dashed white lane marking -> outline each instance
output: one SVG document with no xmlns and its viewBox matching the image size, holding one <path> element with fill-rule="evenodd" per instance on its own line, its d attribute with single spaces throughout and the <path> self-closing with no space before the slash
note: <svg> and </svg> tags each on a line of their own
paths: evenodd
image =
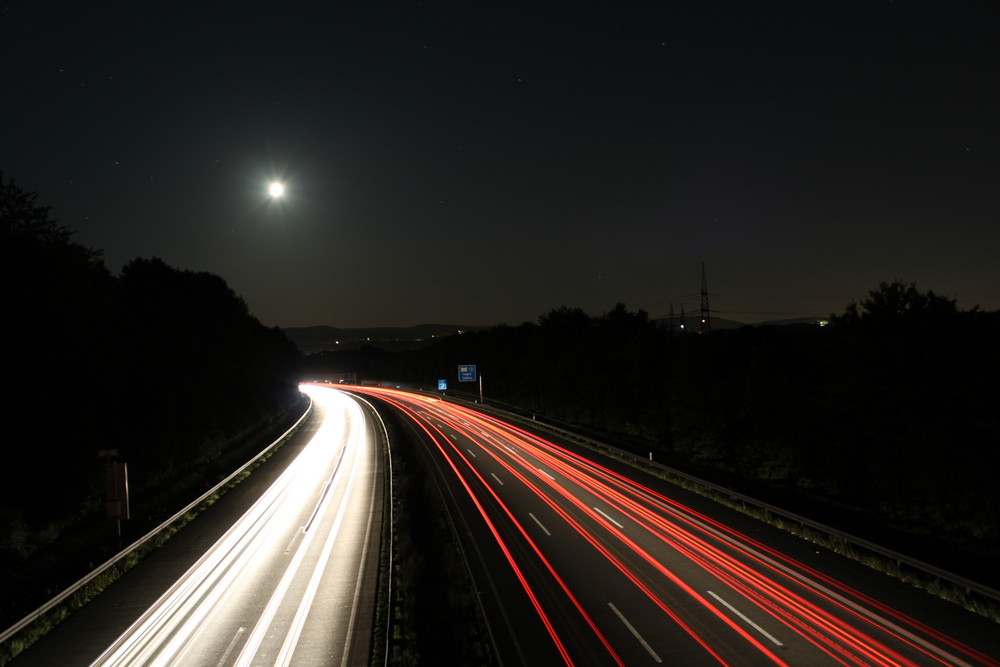
<svg viewBox="0 0 1000 667">
<path fill-rule="evenodd" d="M 551 536 L 550 532 L 540 521 L 533 513 L 529 513 L 529 515 L 536 523 L 547 535 Z"/>
<path fill-rule="evenodd" d="M 663 661 L 634 627 L 616 607 L 613 603 L 608 602 L 608 605 L 626 627 L 647 651 L 656 663 L 662 663 Z"/>
<path fill-rule="evenodd" d="M 623 525 L 618 522 L 611 517 L 606 513 L 597 507 L 593 507 L 593 509 L 603 516 L 603 517 L 616 526 L 620 529 L 624 529 Z"/>
<path fill-rule="evenodd" d="M 780 641 L 766 631 L 765 630 L 711 590 L 708 591 L 709 596 L 710 595 L 744 621 L 772 642 L 777 646 L 782 647 L 783 645 Z"/>
</svg>

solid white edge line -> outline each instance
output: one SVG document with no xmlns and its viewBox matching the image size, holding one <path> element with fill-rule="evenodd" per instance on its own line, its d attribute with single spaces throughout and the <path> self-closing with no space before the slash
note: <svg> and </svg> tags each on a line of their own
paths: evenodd
<svg viewBox="0 0 1000 667">
<path fill-rule="evenodd" d="M 596 506 L 592 508 L 602 515 L 606 519 L 620 529 L 625 527 Z"/>
<path fill-rule="evenodd" d="M 661 663 L 664 662 L 634 627 L 616 607 L 613 603 L 608 602 L 608 605 L 626 627 L 646 650 L 657 663 Z"/>
<path fill-rule="evenodd" d="M 529 515 L 536 523 L 547 535 L 551 536 L 550 532 L 533 513 L 529 513 Z"/>
<path fill-rule="evenodd" d="M 779 647 L 784 647 L 783 643 L 777 639 L 722 598 L 709 589 L 708 593 L 720 603 L 772 642 Z"/>
</svg>

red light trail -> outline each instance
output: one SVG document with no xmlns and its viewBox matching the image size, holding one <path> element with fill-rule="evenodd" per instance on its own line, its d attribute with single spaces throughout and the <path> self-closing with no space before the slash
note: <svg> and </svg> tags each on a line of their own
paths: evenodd
<svg viewBox="0 0 1000 667">
<path fill-rule="evenodd" d="M 494 417 L 424 395 L 372 387 L 356 387 L 358 391 L 386 401 L 417 425 L 483 520 L 566 665 L 593 659 L 610 664 L 632 664 L 639 657 L 662 663 L 663 656 L 700 650 L 704 664 L 770 664 L 899 665 L 1000 665 L 998 661 L 710 517 L 583 456 Z M 584 654 L 565 638 L 572 612 L 604 653 L 603 659 Z M 595 589 L 606 585 L 620 597 L 597 604 Z M 596 574 L 587 580 L 573 577 L 574 567 Z M 662 622 L 650 617 L 645 605 L 651 603 L 662 615 Z M 526 514 L 546 533 L 536 540 Z M 558 591 L 566 605 L 562 610 L 547 591 Z M 551 516 L 544 525 L 537 515 L 547 510 Z M 679 628 L 687 640 L 665 628 Z M 548 537 L 559 528 L 560 540 Z"/>
</svg>

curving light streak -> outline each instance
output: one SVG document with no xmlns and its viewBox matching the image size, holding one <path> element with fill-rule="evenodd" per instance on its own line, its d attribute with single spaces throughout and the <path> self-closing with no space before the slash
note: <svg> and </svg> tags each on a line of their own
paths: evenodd
<svg viewBox="0 0 1000 667">
<path fill-rule="evenodd" d="M 434 444 L 490 526 L 491 531 L 506 555 L 510 552 L 476 497 L 484 493 L 492 498 L 612 656 L 618 656 L 571 590 L 580 583 L 563 581 L 544 554 L 546 546 L 536 543 L 480 471 L 490 469 L 506 474 L 528 490 L 690 636 L 716 660 L 726 665 L 724 658 L 662 597 L 661 587 L 648 573 L 654 572 L 677 588 L 772 663 L 786 663 L 741 624 L 748 618 L 707 588 L 704 594 L 669 569 L 667 561 L 679 555 L 721 585 L 774 623 L 789 630 L 818 652 L 817 658 L 845 665 L 1000 665 L 997 661 L 717 521 L 583 457 L 535 435 L 482 413 L 407 392 L 362 387 L 357 390 L 391 401 L 432 436 Z M 477 444 L 483 456 L 462 448 L 444 436 L 447 429 Z M 638 571 L 618 555 L 623 547 L 651 569 Z M 622 517 L 624 529 L 608 522 L 609 513 Z M 748 624 L 774 643 L 774 637 L 751 620 Z M 553 625 L 546 624 L 555 643 L 563 646 Z M 508 556 L 509 563 L 520 574 L 520 567 Z M 521 582 L 531 596 L 531 582 Z M 545 609 L 536 610 L 545 619 Z"/>
<path fill-rule="evenodd" d="M 673 525 L 620 494 L 604 494 L 604 500 L 636 520 L 660 538 L 736 588 L 741 588 L 790 626 L 797 626 L 803 635 L 811 635 L 831 657 L 836 657 L 844 646 L 852 647 L 876 664 L 916 664 L 868 637 L 858 641 L 854 632 L 838 619 L 803 598 L 794 595 L 759 576 L 749 567 L 715 549 L 705 551 L 700 541 L 692 541 L 690 534 L 677 530 Z M 882 618 L 852 601 L 764 557 L 758 556 L 744 546 L 750 543 L 788 562 L 792 560 L 700 514 L 701 521 L 708 521 L 731 535 L 723 538 L 757 566 L 800 584 L 806 584 L 827 602 L 856 620 L 892 631 L 896 639 L 906 644 L 937 664 L 964 664 L 961 659 L 951 655 L 910 631 Z M 605 469 L 600 474 L 606 479 L 613 479 L 613 486 L 622 489 L 635 498 L 645 501 L 647 489 L 641 494 L 630 480 Z M 990 659 L 951 640 L 943 643 L 981 661 Z M 709 528 L 675 511 L 672 515 L 695 530 L 709 532 Z M 838 583 L 838 588 L 861 599 L 861 595 Z M 772 599 L 785 600 L 788 611 L 773 603 Z M 762 594 L 747 586 L 745 582 L 757 582 Z M 894 610 L 890 615 L 898 620 L 908 619 Z M 653 493 L 658 499 L 676 506 L 675 502 Z M 827 634 L 815 632 L 816 627 L 824 627 Z M 822 579 L 829 583 L 837 583 L 823 574 Z M 890 611 L 887 606 L 878 604 L 879 610 Z M 932 637 L 941 638 L 941 633 L 931 632 Z M 595 493 L 600 494 L 601 488 L 590 487 Z M 913 621 L 914 627 L 928 628 Z M 567 475 L 573 476 L 573 470 L 565 469 Z M 732 577 L 725 574 L 727 570 L 736 574 Z M 555 467 L 560 467 L 556 461 L 549 461 Z M 587 460 L 587 467 L 592 468 L 593 464 Z M 720 568 L 712 563 L 722 563 Z"/>
<path fill-rule="evenodd" d="M 814 643 L 830 656 L 839 659 L 843 657 L 843 648 L 848 647 L 874 664 L 895 665 L 913 665 L 918 664 L 893 651 L 870 636 L 857 637 L 857 633 L 837 618 L 808 601 L 785 590 L 758 576 L 754 571 L 718 550 L 704 550 L 702 545 L 636 503 L 631 503 L 621 495 L 604 493 L 603 498 L 610 504 L 636 519 L 665 542 L 685 553 L 688 557 L 733 586 L 751 592 L 762 607 L 767 607 L 788 625 L 798 627 L 801 634 L 815 640 Z M 910 632 L 874 615 L 845 600 L 828 595 L 826 601 L 869 624 L 881 621 L 882 626 L 896 632 L 895 639 L 909 645 L 928 659 L 940 664 L 963 664 L 962 660 L 945 652 Z M 587 478 L 577 477 L 577 481 L 587 486 L 597 495 L 602 495 L 603 489 L 588 484 Z M 745 586 L 745 582 L 756 582 L 764 593 L 760 594 Z M 630 540 L 624 539 L 638 553 L 650 560 L 651 556 L 637 547 Z M 784 601 L 788 610 L 772 603 L 772 598 Z M 576 476 L 573 469 L 564 468 L 563 472 L 572 477 Z M 969 655 L 979 659 L 986 658 L 977 652 L 969 651 Z M 754 558 L 758 566 L 772 567 L 758 558 Z M 561 467 L 557 461 L 549 460 L 552 467 Z M 962 646 L 954 642 L 945 642 L 950 646 Z M 621 476 L 605 470 L 609 474 L 624 480 Z M 700 601 L 704 601 L 703 596 L 693 594 Z M 508 425 L 504 425 L 506 429 L 517 431 Z M 899 618 L 903 616 L 897 612 L 893 616 Z M 824 632 L 817 632 L 816 628 L 823 628 Z M 587 468 L 595 465 L 588 461 Z M 661 571 L 663 567 L 654 562 Z M 736 574 L 727 575 L 727 570 Z"/>
<path fill-rule="evenodd" d="M 511 559 L 509 548 L 504 542 L 467 481 L 459 470 L 456 461 L 452 459 L 441 445 L 441 440 L 445 441 L 459 459 L 468 465 L 473 475 L 498 504 L 555 579 L 557 583 L 617 664 L 624 664 L 601 632 L 519 522 L 508 507 L 470 464 L 464 455 L 435 427 L 401 402 L 380 394 L 382 398 L 391 402 L 411 417 L 429 435 L 452 469 L 489 526 L 492 534 L 517 574 L 519 580 L 535 606 L 557 648 L 568 664 L 572 664 L 568 657 L 565 646 L 555 631 L 545 612 L 539 606 L 536 595 L 525 579 L 519 566 Z M 508 465 L 508 470 L 538 493 L 539 497 L 570 523 L 581 536 L 610 560 L 628 578 L 643 589 L 664 612 L 721 664 L 726 664 L 719 654 L 686 623 L 663 603 L 630 571 L 573 519 L 545 496 L 526 478 Z M 718 614 L 722 620 L 772 658 L 776 664 L 781 665 L 785 663 L 723 615 Z M 467 437 L 474 437 L 476 432 L 465 427 L 457 421 L 446 420 L 456 430 L 463 431 Z M 440 434 L 441 439 L 431 435 L 429 428 Z M 489 436 L 484 431 L 478 431 L 486 440 Z M 714 607 L 708 606 L 715 613 Z"/>
<path fill-rule="evenodd" d="M 361 479 L 364 461 L 374 459 L 373 445 L 365 430 L 365 417 L 357 402 L 334 390 L 304 387 L 327 417 L 310 442 L 249 510 L 153 605 L 92 664 L 97 665 L 151 665 L 230 664 L 230 654 L 240 666 L 253 663 L 265 642 L 270 648 L 269 664 L 292 665 L 298 641 L 345 523 L 348 506 Z M 352 522 L 350 539 L 363 539 L 359 528 Z M 282 573 L 276 585 L 268 589 L 274 571 Z M 258 598 L 268 601 L 262 607 L 253 605 Z"/>
<path fill-rule="evenodd" d="M 528 477 L 500 458 L 496 458 L 497 462 L 537 494 L 539 498 L 567 523 L 586 541 L 612 564 L 627 578 L 642 591 L 673 621 L 707 652 L 721 664 L 726 664 L 724 660 L 707 641 L 666 604 L 636 575 L 589 531 L 560 506 L 554 502 Z M 729 618 L 723 614 L 672 572 L 662 566 L 633 542 L 622 536 L 621 539 L 656 567 L 670 580 L 694 598 L 698 600 L 712 613 L 775 663 L 779 665 L 786 665 L 782 660 Z M 541 471 L 547 478 L 553 490 L 573 504 L 586 515 L 593 519 L 600 515 L 606 520 L 615 521 L 601 511 L 590 507 L 556 483 L 552 477 Z M 503 504 L 504 510 L 510 512 Z M 514 457 L 520 458 L 515 452 Z"/>
<path fill-rule="evenodd" d="M 647 594 L 653 602 L 712 656 L 722 664 L 726 663 L 719 654 L 687 623 L 665 604 L 608 549 L 575 519 L 547 495 L 527 476 L 505 462 L 502 458 L 494 457 L 506 470 L 530 489 L 586 541 L 609 561 L 627 578 Z M 584 513 L 592 518 L 603 513 L 588 506 L 557 484 L 553 478 L 540 469 L 534 468 L 548 478 L 550 486 L 558 493 L 574 504 Z M 710 605 L 706 604 L 710 611 L 717 614 L 722 620 L 773 659 L 775 663 L 781 665 L 785 664 L 742 629 Z M 700 597 L 691 589 L 668 570 L 663 571 L 668 577 L 695 597 Z M 497 497 L 497 501 L 508 515 L 516 522 L 509 508 Z M 503 449 L 510 451 L 515 458 L 521 458 L 514 449 L 506 446 Z M 494 490 L 487 485 L 487 490 L 496 497 Z M 460 458 L 464 459 L 463 455 L 452 445 Z M 561 583 L 567 594 L 571 595 L 565 585 Z M 601 635 L 601 641 L 607 645 L 606 639 Z M 603 515 L 604 520 L 611 518 Z M 581 608 L 580 613 L 586 615 Z M 586 617 L 590 626 L 590 618 Z"/>
<path fill-rule="evenodd" d="M 862 622 L 886 629 L 933 661 L 944 664 L 965 664 L 961 658 L 949 655 L 934 643 L 941 644 L 975 662 L 991 665 L 999 665 L 997 661 L 892 608 L 841 583 L 713 519 L 649 489 L 637 486 L 632 480 L 504 422 L 485 415 L 479 415 L 484 419 L 529 440 L 590 471 L 613 486 L 643 501 L 653 501 L 658 509 L 669 512 L 673 517 L 696 531 L 701 531 L 727 543 L 742 554 L 756 554 L 755 560 L 781 578 L 809 587 L 833 605 L 842 608 Z"/>
<path fill-rule="evenodd" d="M 573 664 L 565 644 L 558 635 L 548 615 L 543 609 L 537 596 L 522 570 L 513 557 L 508 546 L 501 537 L 495 524 L 491 519 L 466 479 L 460 472 L 451 458 L 447 456 L 442 440 L 448 442 L 447 436 L 427 421 L 421 420 L 417 414 L 402 403 L 388 399 L 412 418 L 444 455 L 447 463 L 458 476 L 459 481 L 484 520 L 502 552 L 515 574 L 566 664 Z M 481 476 L 474 474 L 500 505 L 529 545 L 541 559 L 546 567 L 583 617 L 588 626 L 596 633 L 616 664 L 624 665 L 589 616 L 583 611 L 582 607 L 524 529 L 498 497 L 489 487 Z"/>
</svg>

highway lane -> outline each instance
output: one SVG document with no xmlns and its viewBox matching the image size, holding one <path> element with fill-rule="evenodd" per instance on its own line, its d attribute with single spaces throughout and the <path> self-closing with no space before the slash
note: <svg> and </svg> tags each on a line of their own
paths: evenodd
<svg viewBox="0 0 1000 667">
<path fill-rule="evenodd" d="M 373 571 L 381 519 L 381 450 L 369 419 L 355 399 L 334 389 L 302 386 L 313 397 L 314 409 L 322 413 L 323 423 L 295 460 L 218 542 L 92 664 L 97 665 L 334 665 L 363 663 L 367 658 L 375 592 Z"/>
<path fill-rule="evenodd" d="M 358 388 L 402 410 L 423 434 L 452 497 L 475 509 L 459 510 L 476 557 L 489 563 L 478 570 L 490 580 L 480 590 L 502 659 L 509 664 L 552 664 L 554 659 L 569 664 L 800 665 L 1000 665 L 1000 661 L 946 636 L 925 623 L 880 601 L 878 591 L 859 591 L 703 513 L 544 439 L 485 415 L 429 397 L 386 389 Z"/>
</svg>

